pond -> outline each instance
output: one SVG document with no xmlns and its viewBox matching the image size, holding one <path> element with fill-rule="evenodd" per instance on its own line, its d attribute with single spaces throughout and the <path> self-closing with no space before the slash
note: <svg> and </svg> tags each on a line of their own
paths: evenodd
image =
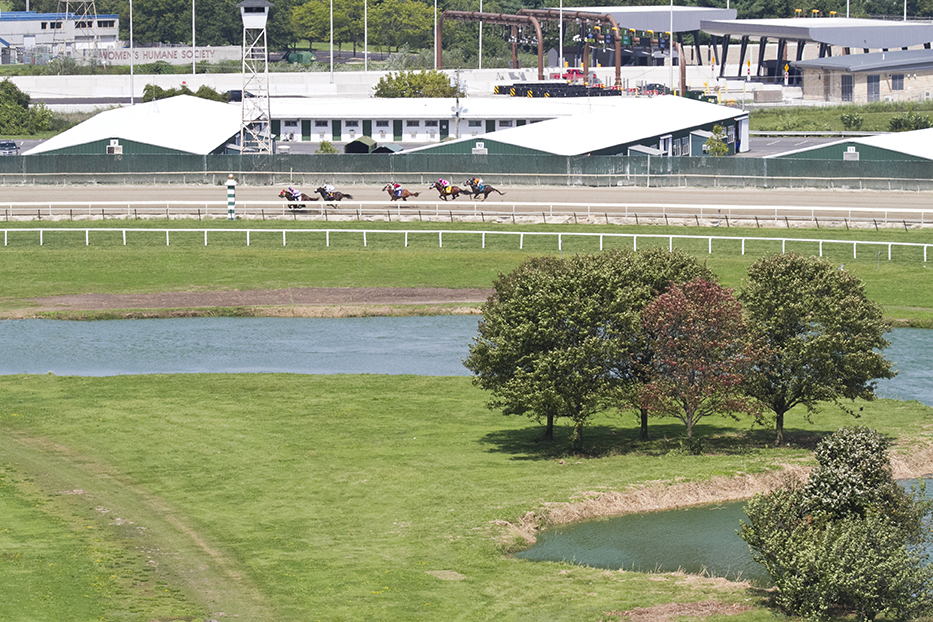
<svg viewBox="0 0 933 622">
<path fill-rule="evenodd" d="M 436 376 L 469 375 L 461 360 L 468 356 L 469 342 L 476 335 L 479 316 L 460 316 L 344 318 L 197 318 L 97 321 L 15 320 L 0 321 L 0 340 L 5 354 L 0 358 L 0 374 L 44 374 L 94 376 L 169 373 L 204 373 L 405 374 Z"/>
<path fill-rule="evenodd" d="M 748 580 L 757 585 L 766 585 L 770 582 L 764 567 L 753 561 L 748 546 L 737 534 L 741 520 L 749 522 L 744 512 L 745 501 L 711 504 L 660 512 L 626 515 L 605 519 L 585 521 L 544 530 L 540 533 L 534 546 L 515 555 L 519 558 L 534 561 L 570 562 L 599 568 L 649 572 L 673 572 L 679 569 L 689 573 L 705 573 L 734 580 Z M 927 479 L 927 498 L 933 497 L 933 487 Z M 909 488 L 917 484 L 916 479 L 900 483 Z"/>
</svg>

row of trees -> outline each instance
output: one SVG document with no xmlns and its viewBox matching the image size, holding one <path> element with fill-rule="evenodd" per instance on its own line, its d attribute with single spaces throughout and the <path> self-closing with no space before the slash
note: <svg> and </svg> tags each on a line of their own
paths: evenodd
<svg viewBox="0 0 933 622">
<path fill-rule="evenodd" d="M 51 129 L 52 119 L 52 112 L 42 102 L 30 107 L 30 97 L 19 89 L 16 85 L 7 78 L 0 82 L 0 136 L 31 135 Z"/>
<path fill-rule="evenodd" d="M 432 46 L 434 3 L 426 0 L 365 0 L 367 4 L 370 43 L 395 47 L 407 45 L 414 49 Z M 330 0 L 277 0 L 271 10 L 268 31 L 270 48 L 279 49 L 296 45 L 300 40 L 325 41 L 330 39 Z M 137 43 L 190 43 L 192 1 L 188 0 L 137 0 L 134 4 L 134 38 Z M 235 0 L 195 0 L 196 44 L 216 46 L 240 44 L 242 26 Z M 815 9 L 828 16 L 830 12 L 857 17 L 873 15 L 901 15 L 905 4 L 899 0 L 819 0 L 804 7 L 808 11 Z M 339 43 L 360 44 L 363 39 L 364 0 L 333 0 L 334 39 Z M 730 4 L 742 19 L 778 18 L 793 17 L 799 5 L 786 0 L 738 0 Z M 117 14 L 121 16 L 121 38 L 129 40 L 129 0 L 96 0 L 98 14 Z M 538 0 L 523 3 L 516 0 L 486 0 L 483 5 L 484 12 L 514 14 L 522 8 L 541 8 L 550 5 Z M 454 27 L 444 41 L 453 48 L 476 48 L 476 24 Z M 441 0 L 437 7 L 439 13 L 447 9 L 469 11 L 479 10 L 478 0 Z M 912 16 L 933 16 L 933 0 L 907 0 L 907 13 Z M 58 0 L 31 0 L 29 8 L 36 12 L 54 13 L 58 11 Z M 491 36 L 484 44 L 484 53 L 496 53 L 495 46 L 506 44 Z M 632 0 L 631 5 L 667 5 L 663 0 Z M 727 3 L 723 0 L 685 3 L 725 7 Z M 12 10 L 25 10 L 27 0 L 11 0 Z M 584 0 L 564 2 L 565 8 L 590 5 Z M 556 43 L 556 35 L 551 32 L 549 36 Z"/>
<path fill-rule="evenodd" d="M 763 258 L 749 268 L 747 286 L 737 295 L 717 284 L 714 275 L 692 257 L 677 250 L 655 249 L 639 252 L 619 251 L 566 258 L 535 257 L 495 281 L 495 292 L 483 307 L 483 319 L 465 364 L 474 374 L 474 383 L 492 394 L 487 405 L 508 415 L 523 414 L 545 423 L 545 439 L 553 438 L 554 421 L 563 417 L 573 422 L 572 447 L 580 450 L 585 423 L 594 413 L 614 407 L 639 413 L 642 439 L 647 440 L 649 416 L 674 417 L 685 423 L 688 440 L 698 420 L 717 413 L 734 417 L 745 414 L 760 418 L 769 411 L 774 421 L 778 443 L 783 441 L 784 416 L 792 407 L 803 406 L 812 414 L 821 402 L 874 397 L 874 378 L 893 378 L 891 364 L 879 352 L 887 345 L 880 307 L 868 298 L 860 279 L 824 260 L 796 255 L 775 255 Z"/>
</svg>

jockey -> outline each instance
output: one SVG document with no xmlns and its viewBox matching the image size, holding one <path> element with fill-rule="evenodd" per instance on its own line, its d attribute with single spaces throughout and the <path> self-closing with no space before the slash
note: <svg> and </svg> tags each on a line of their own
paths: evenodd
<svg viewBox="0 0 933 622">
<path fill-rule="evenodd" d="M 333 199 L 333 195 L 335 188 L 333 184 L 326 183 L 323 187 L 327 196 L 327 200 L 331 200 Z"/>
<path fill-rule="evenodd" d="M 484 187 L 483 179 L 476 177 L 475 176 L 472 180 L 472 184 L 475 188 L 476 191 L 482 191 Z"/>
<path fill-rule="evenodd" d="M 451 190 L 450 184 L 448 180 L 440 178 L 437 183 L 442 188 L 445 193 L 450 194 Z"/>
<path fill-rule="evenodd" d="M 400 197 L 402 193 L 402 189 L 400 184 L 392 181 L 391 185 L 394 196 L 399 197 Z"/>
<path fill-rule="evenodd" d="M 300 200 L 301 198 L 301 192 L 289 186 L 288 191 L 289 194 L 293 200 Z"/>
</svg>

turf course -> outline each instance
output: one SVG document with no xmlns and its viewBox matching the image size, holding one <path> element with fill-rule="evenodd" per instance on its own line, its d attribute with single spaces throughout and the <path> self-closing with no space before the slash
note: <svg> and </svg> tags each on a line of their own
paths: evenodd
<svg viewBox="0 0 933 622">
<path fill-rule="evenodd" d="M 723 419 L 706 419 L 695 430 L 707 443 L 707 456 L 688 456 L 678 449 L 683 426 L 652 421 L 653 442 L 639 443 L 635 416 L 610 412 L 597 417 L 584 433 L 587 456 L 565 454 L 570 429 L 560 427 L 555 444 L 538 443 L 542 428 L 527 419 L 503 417 L 484 408 L 484 395 L 465 378 L 224 374 L 114 377 L 3 376 L 0 384 L 0 621 L 225 619 L 275 621 L 336 620 L 618 620 L 616 612 L 672 602 L 718 601 L 754 607 L 730 620 L 773 620 L 762 593 L 680 575 L 651 575 L 515 560 L 507 554 L 522 544 L 501 525 L 590 491 L 622 491 L 640 485 L 752 473 L 808 461 L 816 438 L 854 420 L 831 407 L 810 422 L 798 411 L 787 416 L 788 447 L 771 448 L 772 431 Z M 405 286 L 484 287 L 532 253 L 557 253 L 556 240 L 527 237 L 522 252 L 514 239 L 489 238 L 483 250 L 476 235 L 447 235 L 439 250 L 436 231 L 413 237 L 402 249 L 399 234 L 370 235 L 364 250 L 358 230 L 345 236 L 294 238 L 283 249 L 279 235 L 255 236 L 247 249 L 241 234 L 218 235 L 204 248 L 201 230 L 177 235 L 166 248 L 163 235 L 138 232 L 140 239 L 124 248 L 117 231 L 108 242 L 85 246 L 83 232 L 47 233 L 40 248 L 34 232 L 11 233 L 0 253 L 0 310 L 24 307 L 23 298 L 68 293 L 105 293 L 324 286 Z M 896 252 L 893 262 L 868 253 L 853 262 L 848 246 L 830 257 L 861 276 L 892 317 L 909 317 L 920 325 L 933 318 L 933 291 L 923 261 Z M 884 400 L 866 404 L 859 421 L 902 441 L 902 452 L 928 437 L 933 408 Z M 748 245 L 743 257 L 737 244 L 708 256 L 705 240 L 685 242 L 730 286 L 740 286 L 747 264 L 775 244 Z M 848 239 L 933 242 L 926 232 L 860 231 Z M 564 240 L 563 253 L 592 251 L 598 242 Z M 794 237 L 843 237 L 845 231 L 793 231 Z M 642 227 L 638 233 L 696 233 L 698 229 Z M 536 227 L 529 229 L 600 231 L 595 227 Z"/>
<path fill-rule="evenodd" d="M 28 308 L 23 298 L 80 293 L 137 293 L 141 292 L 272 289 L 292 287 L 489 287 L 498 273 L 509 271 L 531 254 L 598 252 L 599 237 L 564 237 L 559 251 L 556 236 L 525 236 L 522 250 L 516 236 L 486 235 L 486 249 L 479 234 L 444 234 L 440 248 L 437 229 L 542 232 L 628 233 L 640 235 L 678 235 L 826 239 L 933 244 L 933 231 L 812 229 L 767 229 L 545 225 L 512 227 L 455 223 L 316 223 L 250 222 L 250 244 L 247 248 L 245 232 L 211 234 L 205 247 L 203 227 L 247 228 L 245 223 L 178 221 L 128 221 L 105 225 L 116 227 L 112 233 L 91 233 L 86 247 L 84 229 L 72 222 L 41 223 L 63 231 L 45 233 L 40 247 L 38 232 L 10 231 L 5 248 L 0 246 L 0 268 L 4 277 L 0 290 L 0 311 Z M 823 254 L 865 280 L 870 296 L 885 307 L 887 316 L 901 325 L 933 327 L 933 290 L 921 247 L 893 247 L 891 261 L 887 260 L 887 246 L 861 246 L 854 260 L 851 244 L 824 244 Z M 779 241 L 747 241 L 744 256 L 740 240 L 715 241 L 710 255 L 707 238 L 675 240 L 675 245 L 706 261 L 728 287 L 740 287 L 748 264 L 762 255 L 782 251 Z M 410 234 L 407 249 L 402 233 L 367 233 L 365 248 L 360 228 L 421 229 L 424 233 Z M 787 242 L 786 251 L 818 255 L 818 242 Z M 164 233 L 134 232 L 133 228 L 191 228 L 191 233 L 173 232 L 167 247 Z M 632 248 L 633 239 L 605 237 L 604 248 Z M 638 248 L 669 244 L 666 237 L 638 237 Z M 263 228 L 280 230 L 286 224 L 291 232 L 283 248 L 281 232 L 256 232 Z M 325 227 L 346 231 L 332 234 L 327 248 L 324 233 L 307 231 Z M 40 223 L 3 223 L 5 227 L 25 229 Z M 122 229 L 128 229 L 126 247 L 122 242 Z"/>
</svg>

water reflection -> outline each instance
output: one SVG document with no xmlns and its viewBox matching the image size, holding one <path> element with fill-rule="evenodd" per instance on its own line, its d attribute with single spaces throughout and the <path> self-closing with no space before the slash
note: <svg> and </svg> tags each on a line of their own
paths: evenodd
<svg viewBox="0 0 933 622">
<path fill-rule="evenodd" d="M 345 374 L 356 373 L 454 376 L 470 374 L 460 361 L 468 355 L 468 344 L 477 332 L 478 316 L 436 316 L 428 317 L 318 318 L 194 318 L 81 322 L 42 320 L 20 320 L 0 321 L 0 343 L 4 352 L 0 359 L 0 374 L 43 373 L 89 376 L 164 373 L 238 373 L 283 372 L 310 374 Z"/>
</svg>

